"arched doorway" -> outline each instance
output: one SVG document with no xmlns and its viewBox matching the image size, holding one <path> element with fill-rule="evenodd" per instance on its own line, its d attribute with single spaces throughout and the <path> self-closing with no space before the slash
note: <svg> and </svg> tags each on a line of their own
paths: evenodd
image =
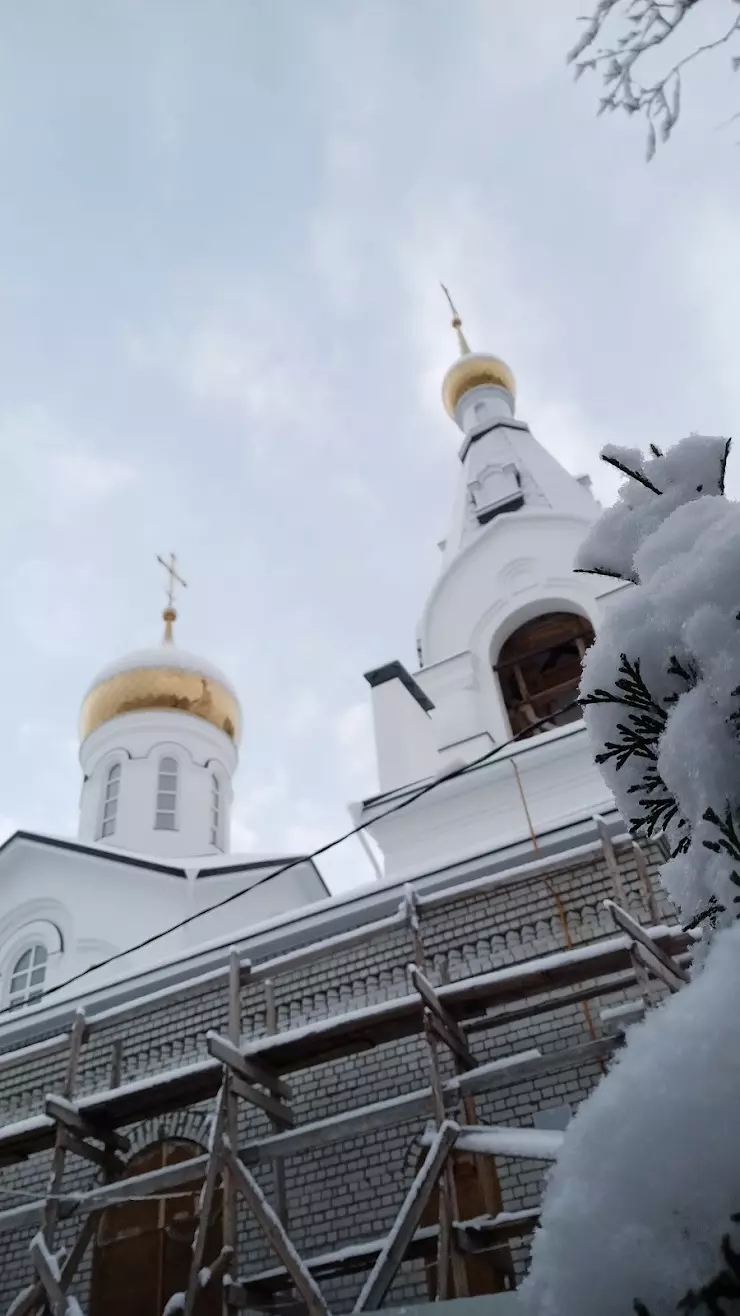
<svg viewBox="0 0 740 1316">
<path fill-rule="evenodd" d="M 495 666 L 513 733 L 524 737 L 578 720 L 582 716 L 580 708 L 567 707 L 577 698 L 583 656 L 594 638 L 593 628 L 585 618 L 575 613 L 553 612 L 538 616 L 517 629 L 502 647 Z M 535 725 L 543 718 L 547 719 L 541 726 Z"/>
<path fill-rule="evenodd" d="M 92 1277 L 91 1316 L 160 1316 L 171 1295 L 186 1288 L 190 1264 L 200 1184 L 177 1190 L 178 1195 L 122 1203 L 105 1211 L 97 1228 Z M 137 1153 L 127 1165 L 127 1177 L 152 1171 L 189 1159 L 204 1150 L 196 1144 L 182 1138 L 157 1142 Z M 222 1244 L 221 1198 L 219 1194 L 212 1214 L 203 1265 L 211 1264 L 219 1254 Z M 196 1304 L 196 1316 L 221 1316 L 221 1286 L 214 1284 L 199 1294 Z"/>
</svg>

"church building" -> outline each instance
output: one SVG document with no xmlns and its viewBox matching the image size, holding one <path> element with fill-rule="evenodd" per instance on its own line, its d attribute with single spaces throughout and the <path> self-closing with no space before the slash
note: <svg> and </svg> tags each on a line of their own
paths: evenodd
<svg viewBox="0 0 740 1316">
<path fill-rule="evenodd" d="M 453 306 L 459 354 L 442 380 L 442 402 L 459 436 L 459 476 L 438 576 L 420 613 L 415 672 L 392 660 L 368 668 L 380 792 L 349 807 L 381 858 L 377 879 L 332 898 L 310 855 L 232 855 L 230 818 L 242 723 L 241 703 L 227 676 L 175 641 L 177 563 L 166 561 L 170 585 L 161 644 L 114 661 L 95 677 L 83 699 L 80 722 L 81 798 L 77 838 L 18 832 L 0 848 L 0 1311 L 98 1316 L 202 1316 L 229 1311 L 339 1313 L 494 1292 L 504 1302 L 525 1268 L 545 1173 L 574 1109 L 598 1081 L 621 1042 L 623 1026 L 680 979 L 687 940 L 655 879 L 659 848 L 635 846 L 592 759 L 577 700 L 581 661 L 618 582 L 573 572 L 575 553 L 600 511 L 587 480 L 568 473 L 516 415 L 515 377 L 502 359 L 470 349 Z"/>
</svg>

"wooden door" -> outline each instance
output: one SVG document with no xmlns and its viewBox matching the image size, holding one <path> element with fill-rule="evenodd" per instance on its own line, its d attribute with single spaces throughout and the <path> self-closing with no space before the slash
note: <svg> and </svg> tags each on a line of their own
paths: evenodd
<svg viewBox="0 0 740 1316">
<path fill-rule="evenodd" d="M 508 1244 L 487 1252 L 463 1254 L 467 1279 L 468 1295 L 472 1297 L 505 1291 L 513 1283 L 513 1268 Z M 454 1153 L 454 1173 L 460 1218 L 463 1222 L 487 1215 L 484 1192 L 474 1158 L 467 1153 Z M 438 1224 L 439 1215 L 439 1190 L 433 1193 L 422 1216 L 421 1225 Z M 430 1301 L 437 1300 L 437 1266 L 435 1260 L 429 1259 L 426 1265 L 427 1287 Z M 451 1267 L 448 1279 L 448 1297 L 455 1297 Z M 423 1154 L 419 1159 L 417 1169 L 423 1162 Z"/>
<path fill-rule="evenodd" d="M 200 1184 L 195 1184 L 168 1198 L 126 1202 L 105 1210 L 97 1230 L 92 1281 L 91 1316 L 160 1316 L 169 1298 L 186 1287 L 196 1220 L 197 1200 Z M 202 1153 L 202 1148 L 183 1140 L 172 1140 L 158 1143 L 145 1149 L 133 1158 L 127 1167 L 127 1175 L 137 1175 L 185 1160 Z M 219 1194 L 211 1219 L 203 1265 L 208 1265 L 216 1259 L 221 1249 L 221 1203 Z M 221 1285 L 214 1285 L 201 1292 L 196 1303 L 196 1316 L 221 1316 Z"/>
</svg>

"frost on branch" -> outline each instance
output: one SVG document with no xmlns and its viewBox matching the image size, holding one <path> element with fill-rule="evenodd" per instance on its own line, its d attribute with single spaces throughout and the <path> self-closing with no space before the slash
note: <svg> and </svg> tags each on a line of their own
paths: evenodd
<svg viewBox="0 0 740 1316">
<path fill-rule="evenodd" d="M 612 601 L 584 667 L 581 696 L 598 763 L 633 834 L 666 837 L 672 856 L 660 873 L 665 886 L 686 920 L 706 927 L 725 926 L 740 913 L 740 505 L 724 498 L 724 475 L 729 445 L 728 440 L 691 436 L 663 456 L 656 448 L 648 459 L 629 449 L 606 449 L 602 456 L 629 476 L 615 505 L 604 513 L 584 543 L 577 561 L 578 569 L 620 577 L 634 586 Z"/>
<path fill-rule="evenodd" d="M 723 1268 L 735 1264 L 721 1242 L 730 1233 L 737 1250 L 740 1228 L 731 1220 L 740 1207 L 740 1140 L 737 1136 L 737 1096 L 740 1084 L 740 925 L 717 933 L 704 967 L 689 984 L 629 1029 L 625 1049 L 571 1121 L 558 1160 L 549 1174 L 539 1228 L 534 1237 L 530 1272 L 519 1291 L 522 1316 L 634 1316 L 635 1310 L 654 1316 L 685 1316 L 689 1311 L 708 1316 L 740 1311 L 740 1287 L 722 1279 Z M 704 1289 L 715 1296 L 714 1306 L 701 1296 Z M 719 1293 L 735 1301 L 716 1303 Z"/>
<path fill-rule="evenodd" d="M 740 17 L 736 0 L 722 0 L 715 4 L 713 17 L 721 12 L 720 26 L 708 41 L 693 42 L 690 25 L 695 12 L 701 7 L 702 15 L 708 14 L 708 4 L 700 0 L 597 0 L 591 16 L 580 19 L 584 24 L 580 37 L 568 55 L 568 62 L 574 64 L 576 79 L 586 72 L 601 71 L 603 85 L 598 114 L 620 110 L 630 115 L 643 114 L 648 122 L 647 159 L 652 159 L 659 140 L 667 142 L 681 113 L 682 75 L 685 66 L 698 58 L 740 38 Z M 737 55 L 730 58 L 730 69 L 737 71 L 740 60 Z M 687 32 L 687 49 L 680 44 Z M 643 82 L 643 69 L 649 74 L 649 80 Z"/>
</svg>

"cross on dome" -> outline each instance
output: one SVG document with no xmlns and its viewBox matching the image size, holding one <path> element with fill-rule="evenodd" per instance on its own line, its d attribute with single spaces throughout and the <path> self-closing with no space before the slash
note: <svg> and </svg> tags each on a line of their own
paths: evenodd
<svg viewBox="0 0 740 1316">
<path fill-rule="evenodd" d="M 512 412 L 516 393 L 516 387 L 513 373 L 505 362 L 491 354 L 472 351 L 462 330 L 462 320 L 447 288 L 442 282 L 441 286 L 452 313 L 452 326 L 457 335 L 460 355 L 448 370 L 443 380 L 442 395 L 445 408 L 450 416 L 460 424 L 456 409 L 461 399 L 473 389 L 482 386 L 493 386 L 503 390 L 509 395 Z"/>
<path fill-rule="evenodd" d="M 163 619 L 165 623 L 164 642 L 173 643 L 173 624 L 177 617 L 177 613 L 174 605 L 176 586 L 178 584 L 187 589 L 187 583 L 178 572 L 176 566 L 176 555 L 171 551 L 168 560 L 157 554 L 157 561 L 164 567 L 168 574 L 167 589 L 167 605 L 162 614 Z"/>
</svg>

